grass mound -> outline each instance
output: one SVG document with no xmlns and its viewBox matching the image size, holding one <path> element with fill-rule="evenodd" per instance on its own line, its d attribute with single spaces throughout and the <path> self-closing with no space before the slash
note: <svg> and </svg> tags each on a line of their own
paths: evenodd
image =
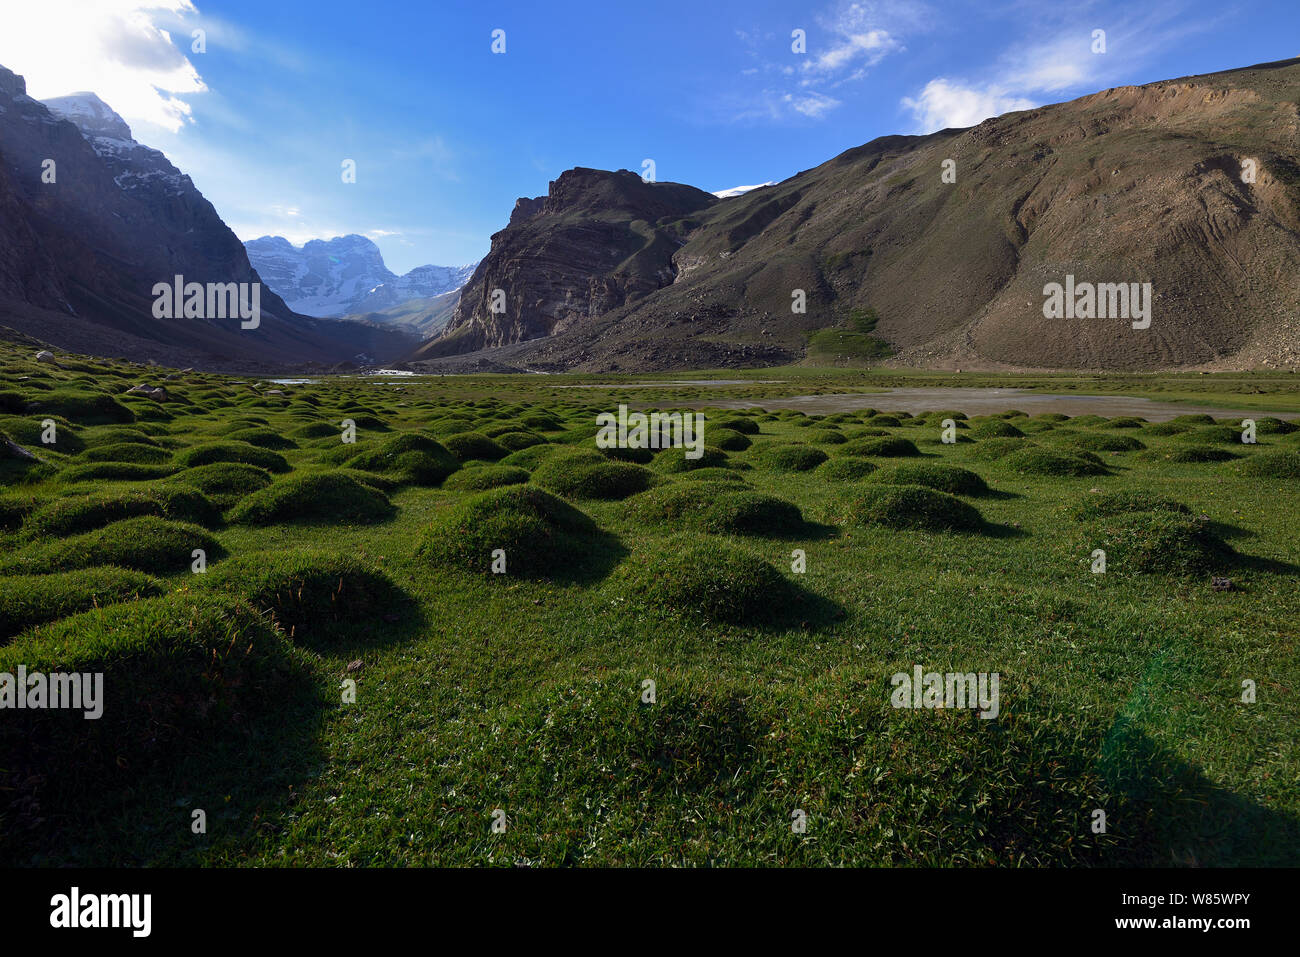
<svg viewBox="0 0 1300 957">
<path fill-rule="evenodd" d="M 203 529 L 197 526 L 147 515 L 116 522 L 99 529 L 53 542 L 34 544 L 18 552 L 0 565 L 0 572 L 7 574 L 40 574 L 99 566 L 116 566 L 157 575 L 168 575 L 190 570 L 194 549 L 203 549 L 208 563 L 226 554 L 219 542 Z"/>
<path fill-rule="evenodd" d="M 1063 438 L 1060 444 L 1065 447 L 1094 452 L 1119 452 L 1138 451 L 1146 448 L 1145 444 L 1133 437 L 1124 435 L 1112 435 L 1094 432 L 1080 432 Z M 1054 436 L 1049 436 L 1048 441 L 1052 440 Z"/>
<path fill-rule="evenodd" d="M 219 523 L 221 518 L 219 509 L 198 490 L 182 486 L 164 484 L 147 487 L 100 492 L 59 498 L 34 511 L 25 523 L 22 533 L 25 539 L 66 536 L 86 532 L 125 519 L 148 515 L 211 527 Z"/>
<path fill-rule="evenodd" d="M 781 498 L 724 483 L 692 483 L 677 483 L 650 490 L 629 500 L 626 506 L 626 514 L 637 523 L 654 524 L 668 523 L 681 527 L 721 534 L 796 534 L 805 527 L 799 507 Z"/>
<path fill-rule="evenodd" d="M 588 515 L 552 494 L 530 484 L 497 489 L 470 497 L 447 510 L 423 535 L 416 553 L 424 560 L 491 575 L 494 549 L 505 551 L 506 570 L 503 577 L 548 577 L 584 563 L 602 533 Z"/>
<path fill-rule="evenodd" d="M 183 485 L 195 488 L 207 495 L 216 507 L 226 510 L 246 496 L 269 486 L 273 481 L 271 474 L 264 469 L 241 463 L 215 463 L 185 470 L 170 480 L 169 484 Z"/>
<path fill-rule="evenodd" d="M 640 704 L 641 678 L 630 673 L 603 673 L 547 687 L 518 707 L 506 709 L 491 719 L 491 731 L 470 729 L 470 736 L 457 744 L 468 775 L 483 782 L 482 794 L 499 794 L 505 807 L 546 806 L 553 828 L 529 847 L 530 858 L 557 864 L 656 862 L 665 864 L 682 860 L 677 854 L 661 855 L 652 848 L 667 835 L 672 846 L 695 847 L 686 834 L 695 828 L 689 808 L 726 807 L 730 813 L 762 792 L 767 762 L 760 759 L 772 727 L 751 709 L 755 698 L 748 690 L 691 675 L 674 675 L 673 692 L 660 688 L 655 705 Z M 603 808 L 597 843 L 578 850 L 564 834 L 581 830 L 593 807 Z M 746 819 L 762 819 L 750 809 Z"/>
<path fill-rule="evenodd" d="M 1013 471 L 1020 474 L 1057 477 L 1074 477 L 1108 475 L 1108 470 L 1099 462 L 1086 457 L 1087 453 L 1074 454 L 1037 447 L 1032 447 L 1013 452 L 1001 460 L 1004 466 Z"/>
<path fill-rule="evenodd" d="M 1242 445 L 1242 431 L 1231 426 L 1219 425 L 1208 427 L 1191 429 L 1174 437 L 1176 442 L 1205 445 L 1220 445 L 1227 446 Z"/>
<path fill-rule="evenodd" d="M 27 413 L 42 416 L 58 415 L 82 425 L 106 424 L 122 424 L 134 422 L 137 417 L 131 410 L 108 394 L 64 389 L 55 389 L 37 396 L 28 406 Z"/>
<path fill-rule="evenodd" d="M 563 446 L 552 444 L 534 445 L 512 453 L 499 461 L 497 465 L 523 468 L 531 471 L 536 468 L 549 457 L 563 450 Z"/>
<path fill-rule="evenodd" d="M 754 464 L 767 470 L 784 473 L 810 471 L 827 461 L 829 457 L 825 451 L 811 446 L 797 445 L 772 445 L 757 451 L 753 457 Z"/>
<path fill-rule="evenodd" d="M 1150 512 L 1161 511 L 1190 516 L 1191 510 L 1185 505 L 1163 496 L 1140 490 L 1121 490 L 1117 491 L 1091 494 L 1069 511 L 1072 517 L 1079 521 L 1087 521 L 1135 512 Z"/>
<path fill-rule="evenodd" d="M 911 440 L 898 437 L 881 437 L 877 438 L 856 439 L 839 447 L 836 454 L 866 457 L 919 457 L 922 453 Z"/>
<path fill-rule="evenodd" d="M 1172 450 L 1163 456 L 1165 460 L 1176 463 L 1187 464 L 1219 462 L 1233 460 L 1239 457 L 1238 454 L 1223 448 L 1205 445 L 1194 445 L 1189 447 Z"/>
<path fill-rule="evenodd" d="M 977 531 L 984 527 L 983 518 L 977 509 L 952 495 L 919 485 L 894 485 L 863 483 L 842 496 L 832 508 L 832 517 L 836 524 L 857 526 L 874 525 L 903 530 L 946 531 Z"/>
<path fill-rule="evenodd" d="M 815 429 L 803 434 L 802 438 L 811 443 L 821 445 L 842 445 L 849 441 L 848 437 L 842 432 L 837 429 Z"/>
<path fill-rule="evenodd" d="M 508 455 L 511 450 L 479 432 L 461 432 L 444 437 L 443 444 L 460 462 L 472 460 L 497 461 Z"/>
<path fill-rule="evenodd" d="M 213 442 L 199 445 L 183 450 L 176 455 L 174 460 L 181 468 L 191 468 L 218 463 L 240 463 L 254 466 L 271 472 L 284 473 L 290 471 L 290 466 L 287 460 L 277 452 L 240 442 Z"/>
<path fill-rule="evenodd" d="M 1285 435 L 1300 431 L 1300 426 L 1290 421 L 1280 419 L 1276 417 L 1267 416 L 1256 419 L 1256 433 L 1263 435 Z"/>
<path fill-rule="evenodd" d="M 217 741 L 239 734 L 251 720 L 281 711 L 289 698 L 309 687 L 306 664 L 256 610 L 227 596 L 190 594 L 138 600 L 84 613 L 41 627 L 0 650 L 0 672 L 15 673 L 21 663 L 31 672 L 102 674 L 98 720 L 85 720 L 85 710 L 74 708 L 12 710 L 0 724 L 0 751 L 6 758 L 0 773 L 0 815 L 11 821 L 20 807 L 28 814 L 55 811 L 83 814 L 113 803 L 105 791 L 132 783 L 152 767 L 185 751 L 209 751 Z M 17 844 L 21 835 L 7 828 L 0 841 Z"/>
<path fill-rule="evenodd" d="M 326 471 L 286 477 L 263 489 L 247 496 L 232 509 L 228 517 L 233 524 L 260 525 L 283 523 L 334 524 L 369 524 L 385 521 L 396 512 L 385 494 L 337 471 Z"/>
<path fill-rule="evenodd" d="M 0 497 L 0 532 L 12 532 L 18 530 L 23 524 L 31 513 L 41 507 L 44 499 L 29 495 L 5 495 Z"/>
<path fill-rule="evenodd" d="M 1024 437 L 1025 433 L 1015 426 L 1002 419 L 994 419 L 976 424 L 970 429 L 972 437 L 978 440 L 998 438 L 1015 438 Z"/>
<path fill-rule="evenodd" d="M 752 445 L 752 441 L 748 436 L 730 429 L 715 427 L 708 432 L 711 443 L 716 447 L 726 451 L 744 451 Z"/>
<path fill-rule="evenodd" d="M 875 464 L 863 459 L 847 457 L 831 459 L 823 463 L 815 470 L 815 474 L 827 480 L 835 482 L 851 482 L 859 480 L 875 472 L 878 468 Z"/>
<path fill-rule="evenodd" d="M 709 426 L 728 429 L 749 436 L 760 434 L 760 428 L 758 422 L 753 419 L 744 417 L 735 417 L 722 419 L 716 422 L 708 422 Z"/>
<path fill-rule="evenodd" d="M 58 475 L 60 482 L 73 483 L 99 481 L 145 481 L 163 478 L 173 474 L 177 471 L 173 465 L 110 462 L 99 462 L 90 464 L 74 466 L 63 469 Z"/>
<path fill-rule="evenodd" d="M 87 462 L 122 462 L 148 464 L 158 464 L 168 461 L 171 457 L 168 452 L 154 444 L 143 444 L 131 442 L 122 442 L 96 446 L 88 449 L 80 455 L 80 460 Z"/>
<path fill-rule="evenodd" d="M 297 448 L 297 443 L 292 439 L 269 428 L 255 428 L 238 429 L 225 435 L 225 438 L 233 442 L 242 442 L 266 449 L 277 450 L 292 449 Z"/>
<path fill-rule="evenodd" d="M 909 463 L 881 469 L 870 476 L 869 481 L 895 485 L 917 485 L 952 494 L 975 496 L 988 494 L 990 490 L 984 479 L 976 473 L 959 467 L 930 463 Z"/>
<path fill-rule="evenodd" d="M 998 461 L 1020 450 L 1038 447 L 1034 442 L 1026 438 L 1002 438 L 1000 439 L 989 439 L 979 442 L 967 452 L 968 457 L 980 461 Z"/>
<path fill-rule="evenodd" d="M 535 484 L 568 498 L 587 499 L 622 499 L 647 489 L 657 480 L 656 474 L 648 469 L 632 463 L 610 460 L 599 457 L 593 461 L 585 451 L 550 457 L 532 473 L 532 480 Z"/>
<path fill-rule="evenodd" d="M 512 430 L 497 434 L 488 436 L 510 452 L 519 451 L 531 447 L 547 443 L 546 439 L 542 436 L 529 431 Z"/>
<path fill-rule="evenodd" d="M 1186 423 L 1170 421 L 1149 424 L 1143 427 L 1143 434 L 1149 436 L 1174 436 L 1188 431 L 1193 427 Z"/>
<path fill-rule="evenodd" d="M 426 486 L 437 486 L 460 468 L 460 462 L 450 450 L 431 436 L 416 432 L 404 432 L 385 440 L 377 449 L 365 451 L 346 459 L 346 468 L 385 474 L 403 484 Z"/>
<path fill-rule="evenodd" d="M 463 469 L 449 476 L 442 486 L 445 490 L 468 491 L 484 491 L 504 486 L 527 483 L 530 477 L 528 470 L 518 467 L 502 465 L 489 465 L 480 467 Z"/>
<path fill-rule="evenodd" d="M 718 467 L 709 467 L 681 473 L 676 481 L 708 482 L 726 482 L 744 485 L 745 481 L 744 477 L 734 470 Z"/>
<path fill-rule="evenodd" d="M 295 439 L 310 440 L 330 437 L 337 438 L 343 434 L 342 425 L 336 428 L 334 425 L 322 422 L 314 422 L 299 427 L 290 431 L 288 435 Z"/>
<path fill-rule="evenodd" d="M 286 555 L 266 552 L 239 556 L 221 564 L 208 574 L 205 585 L 237 595 L 256 608 L 267 612 L 291 640 L 314 648 L 339 640 L 354 641 L 385 629 L 385 618 L 410 600 L 387 575 L 350 556 L 325 552 L 301 551 Z"/>
<path fill-rule="evenodd" d="M 1259 478 L 1273 478 L 1296 479 L 1300 478 L 1300 452 L 1288 451 L 1263 451 L 1250 456 L 1237 467 L 1241 474 Z"/>
<path fill-rule="evenodd" d="M 657 556 L 636 556 L 626 561 L 620 568 L 616 586 L 647 607 L 686 615 L 713 623 L 744 624 L 774 620 L 787 615 L 790 606 L 801 597 L 798 589 L 770 564 L 747 552 L 712 541 L 683 541 L 679 545 Z"/>
<path fill-rule="evenodd" d="M 7 639 L 31 627 L 91 609 L 143 597 L 152 597 L 162 593 L 162 585 L 148 575 L 120 568 L 99 567 L 42 575 L 21 575 L 0 577 L 0 639 Z"/>
<path fill-rule="evenodd" d="M 1099 519 L 1088 525 L 1081 540 L 1081 549 L 1090 556 L 1093 549 L 1106 551 L 1107 573 L 1194 575 L 1216 571 L 1232 561 L 1233 550 L 1214 533 L 1206 519 L 1166 510 L 1126 512 Z"/>
<path fill-rule="evenodd" d="M 700 458 L 688 458 L 686 454 L 688 450 L 681 448 L 671 448 L 660 451 L 654 458 L 651 467 L 658 472 L 670 474 L 684 472 L 701 468 L 726 467 L 729 461 L 726 452 L 715 447 L 703 446 Z"/>
</svg>

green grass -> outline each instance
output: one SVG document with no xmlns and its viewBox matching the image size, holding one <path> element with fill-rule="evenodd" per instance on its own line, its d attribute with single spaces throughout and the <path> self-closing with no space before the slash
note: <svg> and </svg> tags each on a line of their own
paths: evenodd
<svg viewBox="0 0 1300 957">
<path fill-rule="evenodd" d="M 14 635 L 0 647 L 0 669 L 103 670 L 108 707 L 101 723 L 64 713 L 10 712 L 0 724 L 0 862 L 23 865 L 404 866 L 435 865 L 1290 866 L 1300 862 L 1300 634 L 1300 508 L 1296 432 L 1265 422 L 1265 411 L 1294 416 L 1300 389 L 1286 373 L 1132 376 L 953 374 L 813 368 L 685 373 L 664 389 L 626 388 L 635 376 L 417 376 L 397 388 L 341 376 L 260 398 L 238 377 L 191 373 L 170 382 L 166 421 L 138 402 L 105 403 L 139 373 L 107 360 L 86 360 L 78 371 L 39 367 L 14 350 L 2 400 L 6 433 L 32 434 L 30 406 L 50 396 L 68 447 L 36 448 L 45 465 L 9 468 L 0 505 L 0 610 Z M 710 409 L 705 433 L 728 440 L 696 461 L 673 449 L 630 464 L 595 449 L 595 416 L 627 400 L 679 411 L 709 402 L 945 384 L 1137 395 L 1260 411 L 1258 444 L 1225 442 L 1231 423 L 1192 417 L 1171 427 L 1122 419 L 897 414 L 883 395 L 872 409 L 821 417 L 758 408 Z M 890 707 L 891 676 L 919 665 L 937 671 L 1000 673 L 1000 716 Z M 170 462 L 87 461 L 81 452 L 124 444 L 165 450 Z M 610 474 L 657 482 L 625 497 L 585 497 Z M 995 433 L 1026 433 L 943 445 L 943 418 Z M 209 834 L 190 832 L 191 809 L 207 810 Z M 708 377 L 752 379 L 733 388 L 692 383 Z M 1091 833 L 1092 809 L 1107 810 L 1108 833 Z M 358 422 L 357 445 L 342 443 L 340 421 Z M 190 566 L 196 547 L 210 548 L 205 575 Z M 504 835 L 489 827 L 498 807 L 510 822 Z M 794 810 L 807 813 L 807 832 L 790 830 Z M 1242 702 L 1242 681 L 1256 682 L 1257 702 Z M 1094 550 L 1106 550 L 1106 572 L 1093 573 Z"/>
</svg>

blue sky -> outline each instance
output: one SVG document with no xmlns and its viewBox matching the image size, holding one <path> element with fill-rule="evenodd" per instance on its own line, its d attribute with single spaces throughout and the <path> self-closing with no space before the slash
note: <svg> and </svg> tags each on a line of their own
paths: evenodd
<svg viewBox="0 0 1300 957">
<path fill-rule="evenodd" d="M 779 2 L 775 0 L 658 0 L 652 3 L 341 0 L 5 0 L 0 63 L 26 76 L 37 98 L 93 89 L 128 120 L 138 140 L 161 149 L 188 174 L 242 239 L 273 233 L 300 242 L 354 232 L 371 236 L 398 273 L 424 263 L 457 265 L 481 258 L 518 196 L 539 196 L 559 173 L 576 165 L 637 170 L 652 158 L 658 179 L 685 182 L 710 191 L 782 179 L 880 135 L 969 125 L 1000 112 L 1064 100 L 1108 87 L 1208 72 L 1300 55 L 1300 5 L 1293 0 L 1137 2 Z M 343 183 L 343 160 L 356 161 L 356 183 Z M 505 54 L 491 52 L 495 29 L 505 30 Z M 793 30 L 805 31 L 806 53 L 793 51 Z M 1093 53 L 1094 30 L 1105 30 L 1105 53 Z M 194 52 L 194 29 L 205 30 L 206 52 Z"/>
</svg>

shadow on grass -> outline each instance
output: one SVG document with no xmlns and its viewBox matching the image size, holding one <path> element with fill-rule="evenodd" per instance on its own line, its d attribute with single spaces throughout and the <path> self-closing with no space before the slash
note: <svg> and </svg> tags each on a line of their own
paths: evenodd
<svg viewBox="0 0 1300 957">
<path fill-rule="evenodd" d="M 987 724 L 975 715 L 936 715 L 933 724 L 956 721 L 945 731 L 919 725 L 917 734 L 958 757 L 951 760 L 962 768 L 983 768 L 982 772 L 964 782 L 940 782 L 945 791 L 940 825 L 906 801 L 891 809 L 891 823 L 900 834 L 946 834 L 945 847 L 924 853 L 924 864 L 979 862 L 999 866 L 1295 866 L 1300 859 L 1300 820 L 1293 814 L 1272 809 L 1210 782 L 1201 772 L 1158 744 L 1123 715 L 1108 728 L 1102 722 L 1009 707 L 1004 695 L 1003 714 Z M 1097 810 L 1105 812 L 1105 833 L 1093 831 Z M 978 800 L 992 780 L 996 800 Z M 911 775 L 919 786 L 926 776 L 918 770 Z"/>
<path fill-rule="evenodd" d="M 1119 813 L 1110 816 L 1114 832 L 1119 839 L 1118 858 L 1105 863 L 1139 866 L 1294 866 L 1300 863 L 1300 820 L 1294 814 L 1275 810 L 1211 782 L 1197 769 L 1162 747 L 1122 715 L 1112 726 L 1104 742 L 1098 768 L 1119 800 Z"/>
<path fill-rule="evenodd" d="M 1300 575 L 1300 565 L 1285 561 L 1258 556 L 1254 556 L 1235 551 L 1230 564 L 1232 568 L 1245 571 L 1255 571 L 1294 577 Z"/>
<path fill-rule="evenodd" d="M 51 867 L 195 866 L 211 864 L 214 853 L 237 859 L 275 835 L 272 821 L 296 799 L 295 791 L 321 772 L 325 758 L 319 742 L 322 717 L 338 698 L 328 680 L 303 665 L 291 677 L 287 692 L 254 717 L 237 718 L 207 734 L 191 734 L 134 774 L 129 767 L 99 787 L 78 786 L 73 792 L 43 786 L 39 807 L 10 804 L 5 810 L 0 838 L 0 865 Z M 193 833 L 196 809 L 205 813 L 207 834 Z"/>
<path fill-rule="evenodd" d="M 1012 539 L 1026 537 L 1031 534 L 1020 527 L 1008 524 L 992 522 L 984 520 L 982 527 L 974 533 L 993 538 Z"/>
</svg>

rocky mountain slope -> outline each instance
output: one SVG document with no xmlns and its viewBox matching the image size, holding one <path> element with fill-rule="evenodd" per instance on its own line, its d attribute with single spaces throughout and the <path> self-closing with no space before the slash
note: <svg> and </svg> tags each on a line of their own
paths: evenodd
<svg viewBox="0 0 1300 957">
<path fill-rule="evenodd" d="M 431 265 L 420 266 L 399 277 L 388 269 L 377 246 L 367 237 L 352 234 L 327 240 L 312 240 L 297 248 L 283 237 L 273 236 L 262 237 L 245 243 L 249 260 L 265 281 L 296 312 L 317 317 L 338 317 L 353 314 L 385 311 L 416 299 L 430 299 L 458 289 L 471 276 L 476 264 L 456 267 Z"/>
<path fill-rule="evenodd" d="M 377 311 L 353 314 L 344 318 L 370 323 L 391 324 L 411 331 L 425 339 L 438 335 L 450 320 L 459 301 L 460 290 L 456 289 L 437 296 L 413 299 Z"/>
<path fill-rule="evenodd" d="M 818 330 L 843 329 L 848 356 L 865 316 L 872 315 L 871 342 L 887 344 L 898 364 L 944 368 L 1063 368 L 1108 369 L 1300 367 L 1300 59 L 1218 73 L 1100 92 L 1071 102 L 1000 116 L 970 129 L 876 139 L 777 184 L 721 200 L 678 184 L 642 184 L 634 174 L 577 169 L 561 175 L 543 200 L 523 200 L 466 287 L 449 327 L 415 356 L 431 368 L 465 368 L 464 352 L 492 348 L 469 359 L 531 369 L 640 370 L 753 365 L 801 360 Z M 1045 288 L 1072 275 L 1077 283 L 1151 283 L 1150 327 L 1135 329 L 1129 317 L 1045 318 Z M 503 289 L 506 311 L 493 314 L 488 296 L 493 288 Z M 806 295 L 806 313 L 791 311 L 796 289 Z"/>
<path fill-rule="evenodd" d="M 261 321 L 257 329 L 241 329 L 239 319 L 154 319 L 154 286 L 181 274 L 186 282 L 259 283 L 242 245 L 190 180 L 159 152 L 135 142 L 126 124 L 93 94 L 79 94 L 43 104 L 27 96 L 23 79 L 0 66 L 0 324 L 70 351 L 215 368 L 274 368 L 311 363 L 327 366 L 365 356 L 381 361 L 410 349 L 406 336 L 365 324 L 320 322 L 294 314 L 270 289 L 261 289 Z"/>
<path fill-rule="evenodd" d="M 677 183 L 645 183 L 640 176 L 625 170 L 613 173 L 577 167 L 550 184 L 547 196 L 517 201 L 508 228 L 493 235 L 491 249 L 464 288 L 455 312 L 441 336 L 423 349 L 419 357 L 457 354 L 560 334 L 590 319 L 642 298 L 674 282 L 673 254 L 701 220 L 694 218 L 718 201 L 711 194 Z"/>
</svg>

